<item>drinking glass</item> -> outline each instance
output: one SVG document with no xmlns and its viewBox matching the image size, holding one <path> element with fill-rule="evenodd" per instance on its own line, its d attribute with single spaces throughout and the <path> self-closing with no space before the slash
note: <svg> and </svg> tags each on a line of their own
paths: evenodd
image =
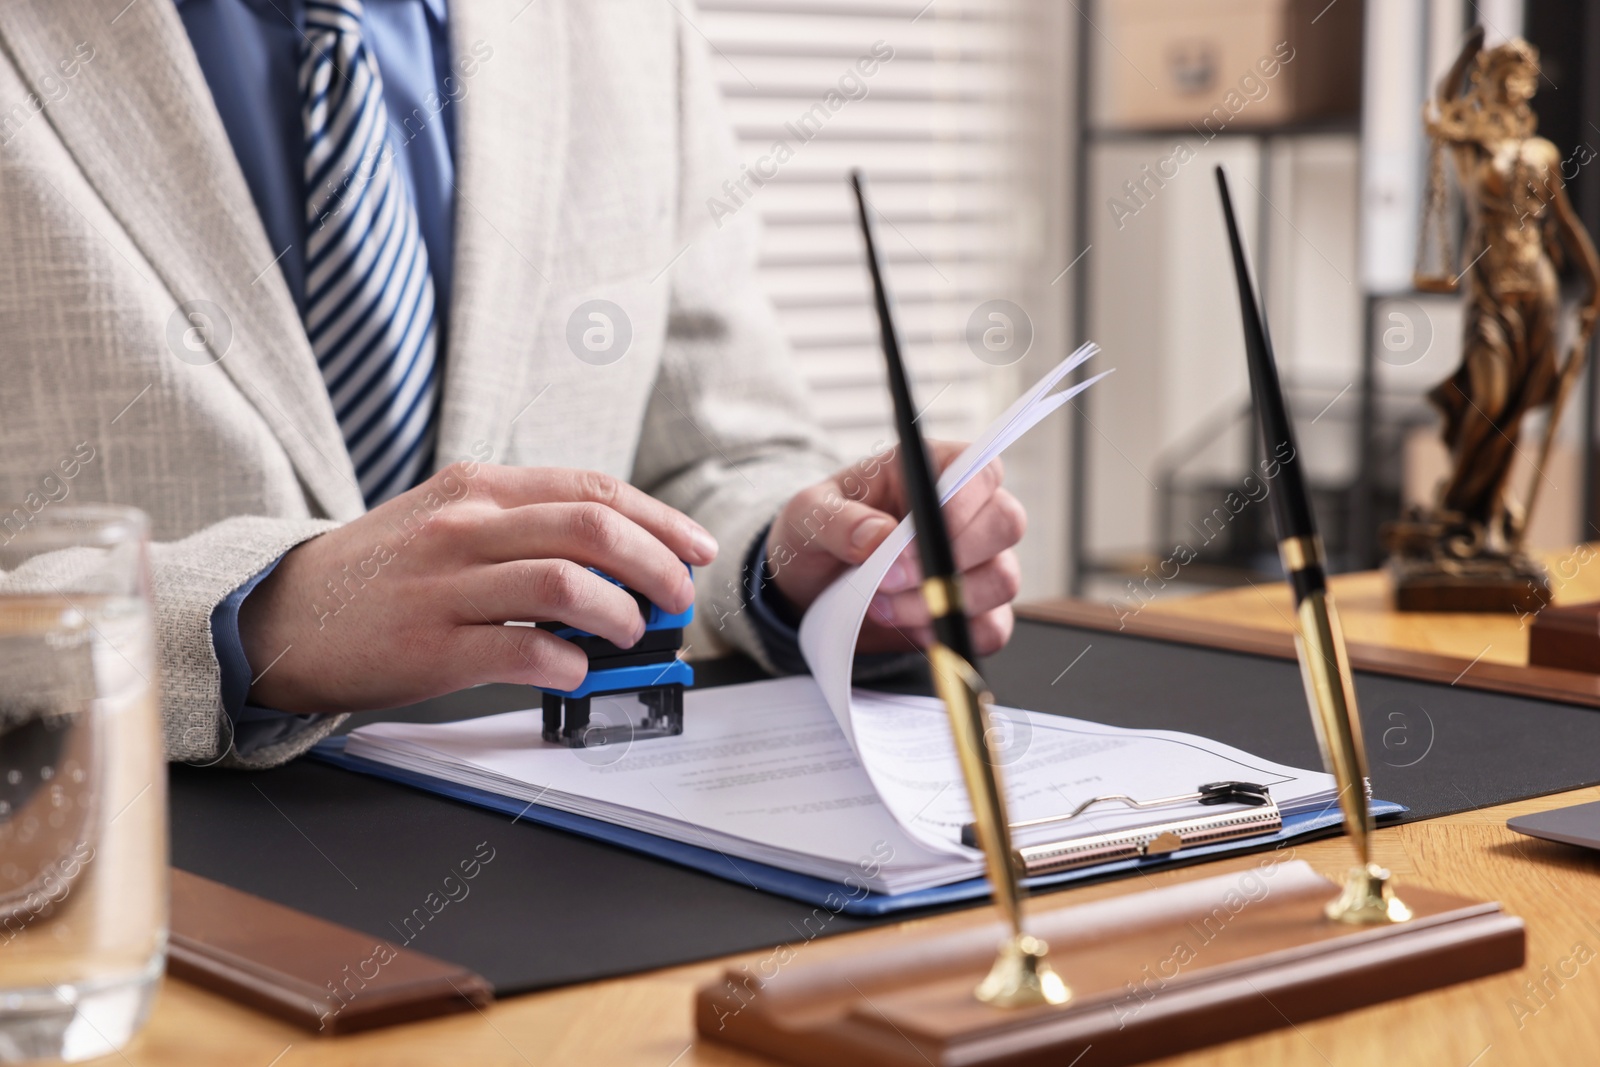
<svg viewBox="0 0 1600 1067">
<path fill-rule="evenodd" d="M 64 507 L 36 496 L 0 520 L 0 1064 L 48 1058 L 75 1061 L 106 1055 L 124 1047 L 146 1020 L 164 969 L 168 904 L 165 770 L 147 564 L 147 520 L 138 510 L 112 506 Z"/>
</svg>

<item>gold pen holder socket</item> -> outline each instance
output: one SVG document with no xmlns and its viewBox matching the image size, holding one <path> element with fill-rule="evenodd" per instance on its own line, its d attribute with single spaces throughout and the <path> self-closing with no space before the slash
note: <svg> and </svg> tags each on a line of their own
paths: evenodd
<svg viewBox="0 0 1600 1067">
<path fill-rule="evenodd" d="M 973 992 L 977 999 L 992 1006 L 1003 1008 L 1016 1008 L 1041 1005 L 1063 1005 L 1071 999 L 1071 993 L 1063 980 L 1051 967 L 1046 958 L 1048 947 L 1044 941 L 1026 933 L 1012 937 L 1004 943 L 989 973 Z"/>
<path fill-rule="evenodd" d="M 1326 906 L 1325 913 L 1329 919 L 1345 923 L 1367 925 L 1401 923 L 1412 918 L 1413 910 L 1394 894 L 1389 870 L 1371 863 L 1349 869 L 1339 897 Z"/>
</svg>

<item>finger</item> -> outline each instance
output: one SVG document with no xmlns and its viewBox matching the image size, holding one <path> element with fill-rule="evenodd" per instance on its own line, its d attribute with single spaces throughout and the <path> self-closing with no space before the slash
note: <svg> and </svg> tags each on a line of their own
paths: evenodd
<svg viewBox="0 0 1600 1067">
<path fill-rule="evenodd" d="M 622 514 L 653 534 L 682 560 L 697 565 L 707 565 L 717 556 L 717 542 L 705 528 L 682 513 L 618 478 L 600 472 L 557 468 L 483 467 L 479 476 L 492 472 L 488 482 L 492 496 L 502 507 L 512 509 L 531 504 L 559 502 L 591 502 L 605 505 Z"/>
<path fill-rule="evenodd" d="M 869 620 L 863 627 L 857 648 L 859 652 L 909 652 L 922 650 L 932 643 L 933 635 L 930 627 L 891 627 Z M 969 620 L 969 629 L 973 642 L 975 654 L 980 657 L 987 656 L 999 651 L 1009 640 L 1014 628 L 1015 618 L 1011 605 L 1004 605 Z"/>
<path fill-rule="evenodd" d="M 943 507 L 946 527 L 952 537 L 959 535 L 976 517 L 1002 487 L 1005 472 L 999 460 L 995 459 L 978 471 Z"/>
<path fill-rule="evenodd" d="M 1009 640 L 1014 630 L 1015 618 L 1009 603 L 972 619 L 970 625 L 975 654 L 981 657 L 991 655 L 1000 650 Z"/>
<path fill-rule="evenodd" d="M 942 509 L 947 530 L 958 553 L 957 562 L 964 570 L 1016 541 L 998 543 L 984 555 L 969 557 L 970 562 L 963 564 L 959 551 L 965 539 L 969 551 L 996 543 L 992 537 L 973 538 L 974 527 L 987 523 L 984 534 L 991 535 L 1004 528 L 1008 522 L 1025 523 L 1025 513 L 1013 496 L 1001 487 L 1003 469 L 997 459 L 979 471 Z M 885 592 L 899 592 L 914 588 L 922 579 L 914 544 L 903 551 L 886 576 L 880 588 Z M 1004 513 L 1000 515 L 987 514 L 998 500 Z"/>
<path fill-rule="evenodd" d="M 507 621 L 557 621 L 597 635 L 621 647 L 631 647 L 643 634 L 646 625 L 636 602 L 624 590 L 569 560 L 519 560 L 475 566 L 464 572 L 453 582 L 463 601 L 459 606 L 459 618 L 469 623 L 499 623 Z"/>
<path fill-rule="evenodd" d="M 1027 514 L 1020 502 L 1008 491 L 1002 489 L 995 493 L 986 506 L 961 533 L 952 538 L 952 548 L 957 568 L 964 572 L 974 568 L 1019 543 L 1026 531 Z"/>
<path fill-rule="evenodd" d="M 963 572 L 972 570 L 1019 542 L 1026 531 L 1026 512 L 1019 501 L 1007 490 L 999 489 L 990 498 L 986 506 L 952 541 L 952 548 L 957 569 Z M 897 594 L 918 589 L 923 578 L 914 543 L 907 548 L 890 568 L 879 588 L 879 594 Z"/>
<path fill-rule="evenodd" d="M 931 630 L 917 630 L 901 629 L 880 623 L 869 616 L 864 622 L 858 639 L 856 651 L 860 653 L 882 654 L 887 653 L 908 653 L 919 652 L 931 642 Z"/>
<path fill-rule="evenodd" d="M 588 657 L 574 645 L 547 632 L 528 627 L 480 624 L 457 627 L 446 642 L 445 654 L 457 688 L 489 682 L 535 685 L 553 689 L 570 690 L 581 684 L 587 673 Z"/>
<path fill-rule="evenodd" d="M 832 480 L 843 495 L 893 513 L 903 513 L 907 506 L 902 484 L 903 478 L 899 452 L 896 446 L 836 474 Z M 926 445 L 935 475 L 942 473 L 967 447 L 967 443 L 941 440 L 927 440 Z M 994 477 L 996 486 L 1003 477 L 1003 467 L 998 459 L 991 461 L 995 468 L 988 476 Z"/>
<path fill-rule="evenodd" d="M 1007 550 L 962 575 L 962 593 L 968 617 L 981 615 L 1014 599 L 1020 588 L 1020 564 L 1014 552 Z M 895 594 L 877 594 L 869 606 L 869 617 L 883 624 L 905 628 L 926 627 L 932 622 L 924 598 L 919 588 Z"/>
<path fill-rule="evenodd" d="M 997 456 L 973 475 L 942 509 L 947 530 L 953 537 L 968 525 L 991 496 L 999 490 L 1004 480 L 1004 464 Z M 961 442 L 930 442 L 930 452 L 940 473 L 963 452 L 966 446 Z"/>
<path fill-rule="evenodd" d="M 872 451 L 850 466 L 836 472 L 829 480 L 844 497 L 893 514 L 903 511 L 903 495 L 901 491 L 900 462 L 898 446 L 886 446 L 880 442 Z"/>
<path fill-rule="evenodd" d="M 619 512 L 603 504 L 563 502 L 525 506 L 488 514 L 474 529 L 481 558 L 497 563 L 525 559 L 567 559 L 598 568 L 643 595 L 652 603 L 671 613 L 685 611 L 694 601 L 694 585 L 681 559 L 651 532 Z"/>
<path fill-rule="evenodd" d="M 802 491 L 784 511 L 781 528 L 775 528 L 770 535 L 773 541 L 781 540 L 794 550 L 811 549 L 820 550 L 835 558 L 851 564 L 862 563 L 896 527 L 898 521 L 876 507 L 838 495 L 830 481 Z"/>
</svg>

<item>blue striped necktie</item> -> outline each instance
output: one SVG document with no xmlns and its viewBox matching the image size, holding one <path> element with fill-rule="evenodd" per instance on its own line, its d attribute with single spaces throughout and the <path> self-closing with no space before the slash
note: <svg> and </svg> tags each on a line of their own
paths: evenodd
<svg viewBox="0 0 1600 1067">
<path fill-rule="evenodd" d="M 394 158 L 378 67 L 362 36 L 363 0 L 308 0 L 299 79 L 305 140 L 305 178 L 307 221 L 305 325 L 369 508 L 415 485 L 432 459 L 436 385 L 436 340 L 434 290 L 427 250 L 421 238 L 413 196 Z"/>
</svg>

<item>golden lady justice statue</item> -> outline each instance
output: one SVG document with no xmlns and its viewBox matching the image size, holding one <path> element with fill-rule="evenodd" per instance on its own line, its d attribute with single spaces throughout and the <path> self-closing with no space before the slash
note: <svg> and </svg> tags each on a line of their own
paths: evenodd
<svg viewBox="0 0 1600 1067">
<path fill-rule="evenodd" d="M 1563 166 L 1571 170 L 1587 159 L 1562 160 L 1554 143 L 1534 135 L 1537 119 L 1528 102 L 1537 89 L 1538 52 L 1521 38 L 1484 50 L 1482 27 L 1475 28 L 1423 116 L 1432 146 L 1430 188 L 1421 226 L 1415 286 L 1422 291 L 1455 292 L 1466 279 L 1464 350 L 1459 369 L 1427 395 L 1443 417 L 1443 437 L 1453 464 L 1432 509 L 1417 509 L 1384 530 L 1400 610 L 1535 611 L 1549 601 L 1548 577 L 1523 551 L 1527 522 L 1538 495 L 1563 405 L 1582 371 L 1588 342 L 1600 312 L 1600 262 L 1564 191 Z M 1566 362 L 1559 361 L 1561 301 L 1557 272 L 1567 251 L 1590 288 Z M 1460 258 L 1450 255 L 1443 155 L 1449 149 L 1468 217 Z M 1530 457 L 1518 445 L 1525 414 L 1548 408 L 1542 444 Z M 1519 454 L 1535 464 L 1526 500 L 1519 504 L 1508 497 L 1507 479 Z M 1432 274 L 1423 269 L 1429 228 L 1435 229 L 1441 270 Z"/>
</svg>

